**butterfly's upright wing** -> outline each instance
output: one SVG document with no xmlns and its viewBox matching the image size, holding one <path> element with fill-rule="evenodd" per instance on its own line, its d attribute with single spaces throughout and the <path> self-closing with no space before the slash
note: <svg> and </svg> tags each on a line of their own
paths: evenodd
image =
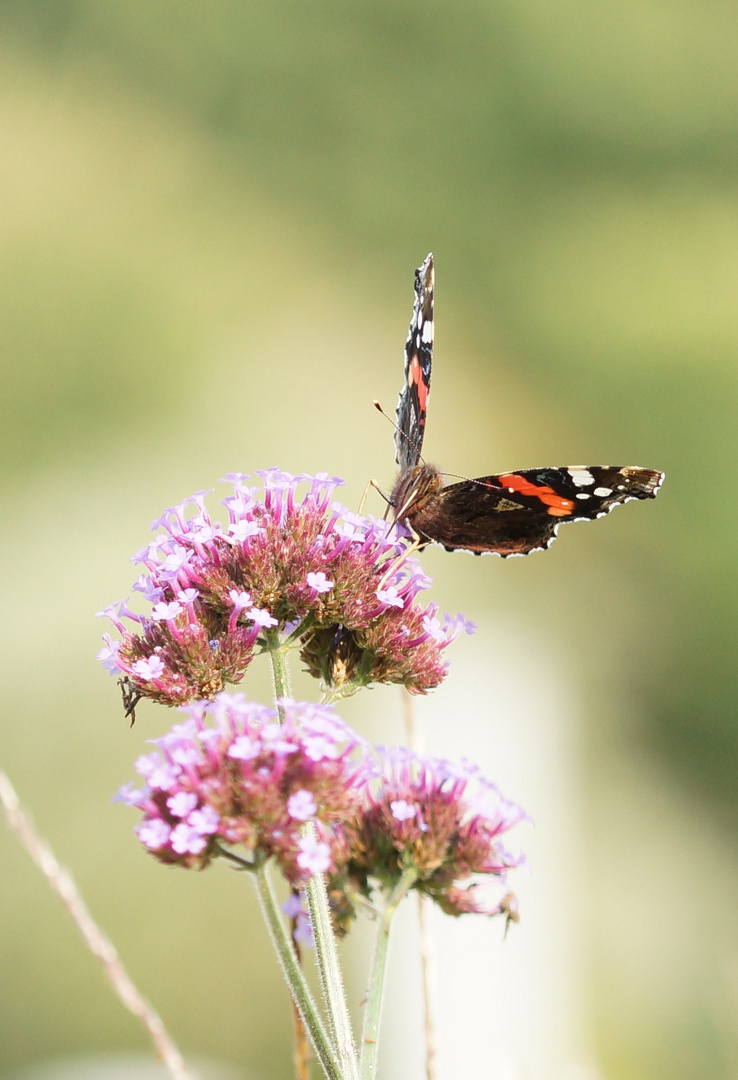
<svg viewBox="0 0 738 1080">
<path fill-rule="evenodd" d="M 420 458 L 425 426 L 428 396 L 430 388 L 433 342 L 434 298 L 434 278 L 433 257 L 430 253 L 415 273 L 415 296 L 413 313 L 405 346 L 404 385 L 399 397 L 396 413 L 397 428 L 395 434 L 396 460 L 402 472 L 417 465 Z"/>
<path fill-rule="evenodd" d="M 521 555 L 549 547 L 560 524 L 604 516 L 617 505 L 633 499 L 654 498 L 663 480 L 662 472 L 631 466 L 573 466 L 561 468 L 543 468 L 490 476 L 462 482 L 442 489 L 412 516 L 412 525 L 422 538 L 438 543 L 450 550 L 466 550 L 476 553 L 494 553 L 502 556 Z"/>
</svg>

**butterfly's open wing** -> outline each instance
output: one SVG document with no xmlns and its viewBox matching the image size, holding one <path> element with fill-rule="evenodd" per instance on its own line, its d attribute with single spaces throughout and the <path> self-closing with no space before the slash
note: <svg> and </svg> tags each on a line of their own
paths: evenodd
<svg viewBox="0 0 738 1080">
<path fill-rule="evenodd" d="M 399 397 L 396 413 L 397 428 L 395 434 L 396 460 L 401 470 L 412 468 L 417 464 L 420 458 L 425 426 L 428 396 L 430 388 L 433 344 L 434 294 L 434 278 L 433 257 L 430 253 L 415 273 L 415 296 L 413 313 L 405 346 L 404 385 Z"/>
<path fill-rule="evenodd" d="M 542 468 L 479 478 L 443 488 L 428 504 L 427 518 L 422 509 L 413 516 L 412 525 L 422 538 L 438 543 L 450 550 L 463 549 L 478 553 L 493 553 L 503 556 L 522 555 L 548 547 L 554 538 L 559 524 L 579 520 L 590 520 L 605 515 L 617 505 L 633 499 L 654 498 L 663 480 L 662 472 L 631 466 L 572 466 L 560 468 Z"/>
</svg>

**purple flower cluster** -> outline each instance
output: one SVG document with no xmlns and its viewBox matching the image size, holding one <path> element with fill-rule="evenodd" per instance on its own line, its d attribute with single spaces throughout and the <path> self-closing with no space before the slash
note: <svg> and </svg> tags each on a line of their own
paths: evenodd
<svg viewBox="0 0 738 1080">
<path fill-rule="evenodd" d="M 135 767 L 146 783 L 142 790 L 127 784 L 118 798 L 144 813 L 136 832 L 143 845 L 162 862 L 200 869 L 225 848 L 243 848 L 242 856 L 254 862 L 274 856 L 292 885 L 304 883 L 310 875 L 333 869 L 331 826 L 350 815 L 360 800 L 363 770 L 349 759 L 359 739 L 328 707 L 282 700 L 283 723 L 275 710 L 246 701 L 242 695 L 221 694 L 212 702 L 201 701 L 186 708 L 187 719 L 155 742 L 159 749 L 140 758 Z M 313 822 L 315 827 L 306 832 L 305 822 Z"/>
<path fill-rule="evenodd" d="M 127 786 L 118 797 L 142 811 L 143 819 L 135 831 L 144 846 L 161 861 L 190 868 L 204 868 L 214 856 L 230 853 L 253 863 L 273 856 L 292 887 L 299 887 L 313 873 L 327 874 L 334 925 L 343 933 L 353 920 L 357 894 L 371 902 L 377 888 L 390 893 L 407 868 L 417 872 L 414 887 L 431 897 L 447 913 L 501 914 L 503 906 L 482 901 L 471 878 L 481 875 L 504 879 L 506 871 L 522 862 L 504 850 L 500 837 L 525 815 L 478 772 L 477 767 L 416 755 L 402 748 L 371 752 L 358 736 L 338 719 L 330 707 L 281 701 L 285 721 L 280 725 L 276 711 L 246 701 L 242 695 L 220 695 L 212 702 L 201 701 L 184 709 L 187 719 L 155 742 L 159 749 L 139 760 L 136 768 L 146 783 L 142 790 Z"/>
<path fill-rule="evenodd" d="M 264 489 L 261 499 L 242 473 L 228 475 L 234 493 L 223 500 L 229 516 L 225 526 L 210 518 L 202 491 L 165 512 L 152 526 L 161 532 L 133 558 L 145 569 L 133 587 L 152 606 L 148 614 L 137 614 L 124 602 L 104 610 L 122 637 L 118 641 L 105 634 L 105 645 L 98 655 L 110 673 L 124 675 L 131 694 L 171 705 L 217 696 L 227 683 L 238 683 L 271 629 L 300 641 L 301 656 L 309 671 L 329 686 L 347 691 L 372 682 L 398 682 L 415 692 L 424 692 L 439 684 L 446 672 L 443 650 L 460 631 L 473 629 L 462 617 L 440 619 L 435 604 L 423 609 L 415 599 L 430 583 L 415 559 L 404 556 L 406 541 L 394 525 L 356 515 L 332 501 L 339 478 L 296 476 L 270 470 L 262 473 Z"/>
<path fill-rule="evenodd" d="M 370 899 L 377 882 L 387 892 L 395 886 L 407 868 L 417 871 L 416 889 L 429 896 L 448 914 L 480 913 L 490 915 L 505 913 L 505 904 L 485 902 L 472 878 L 479 874 L 504 880 L 507 870 L 520 865 L 523 857 L 510 855 L 501 844 L 501 836 L 526 816 L 520 807 L 504 799 L 495 786 L 484 778 L 476 766 L 417 755 L 403 747 L 377 750 L 377 760 L 367 758 L 370 773 L 359 808 L 341 827 L 344 849 L 339 872 L 332 876 L 330 889 L 334 910 L 342 912 L 338 922 L 345 929 L 353 916 L 351 895 L 358 893 Z"/>
</svg>

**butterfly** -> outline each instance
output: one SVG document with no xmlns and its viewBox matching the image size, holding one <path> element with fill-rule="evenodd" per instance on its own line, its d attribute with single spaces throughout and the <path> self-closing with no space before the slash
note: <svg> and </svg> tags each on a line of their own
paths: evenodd
<svg viewBox="0 0 738 1080">
<path fill-rule="evenodd" d="M 441 471 L 421 458 L 431 380 L 434 328 L 434 259 L 430 253 L 415 273 L 415 295 L 413 313 L 405 346 L 404 383 L 397 405 L 395 438 L 396 460 L 400 470 L 389 500 L 394 521 L 408 527 L 418 548 L 436 542 L 448 550 L 464 550 L 479 554 L 489 553 L 507 557 L 549 548 L 561 524 L 605 516 L 617 505 L 635 499 L 655 498 L 665 476 L 659 471 L 633 466 L 577 466 L 528 469 L 476 478 L 445 486 Z"/>
</svg>

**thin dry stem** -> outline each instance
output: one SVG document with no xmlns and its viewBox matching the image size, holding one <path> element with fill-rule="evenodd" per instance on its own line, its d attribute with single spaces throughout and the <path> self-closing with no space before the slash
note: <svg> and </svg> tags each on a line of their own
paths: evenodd
<svg viewBox="0 0 738 1080">
<path fill-rule="evenodd" d="M 291 1002 L 293 1022 L 293 1052 L 296 1080 L 310 1080 L 310 1046 L 306 1031 L 298 1010 L 295 1004 Z"/>
<path fill-rule="evenodd" d="M 429 924 L 430 907 L 432 902 L 429 898 L 418 892 L 418 910 L 423 992 L 426 1080 L 437 1080 L 437 1053 L 435 1027 L 435 1000 L 436 974 L 435 953 L 432 943 Z"/>
<path fill-rule="evenodd" d="M 436 973 L 435 952 L 431 939 L 429 913 L 430 901 L 422 893 L 417 892 L 418 908 L 421 966 L 424 1007 L 425 1068 L 427 1080 L 437 1080 L 436 1010 L 435 1001 Z M 409 748 L 416 753 L 422 753 L 422 737 L 414 706 L 413 696 L 409 692 L 403 691 L 403 711 L 406 733 L 406 741 Z"/>
<path fill-rule="evenodd" d="M 311 1071 L 310 1066 L 311 1055 L 309 1039 L 299 1011 L 294 1001 L 291 999 L 293 1026 L 293 1051 L 296 1080 L 310 1080 Z M 302 954 L 300 944 L 296 937 L 297 919 L 291 918 L 291 938 L 298 964 L 302 967 Z"/>
<path fill-rule="evenodd" d="M 159 1057 L 175 1080 L 195 1080 L 194 1075 L 186 1069 L 181 1055 L 165 1028 L 161 1018 L 143 997 L 130 979 L 111 941 L 95 923 L 69 872 L 58 863 L 49 845 L 36 832 L 30 820 L 21 807 L 18 797 L 8 777 L 0 770 L 0 801 L 11 826 L 25 848 L 69 913 L 88 947 L 101 963 L 114 992 L 125 1007 L 140 1020 L 153 1042 Z"/>
</svg>

